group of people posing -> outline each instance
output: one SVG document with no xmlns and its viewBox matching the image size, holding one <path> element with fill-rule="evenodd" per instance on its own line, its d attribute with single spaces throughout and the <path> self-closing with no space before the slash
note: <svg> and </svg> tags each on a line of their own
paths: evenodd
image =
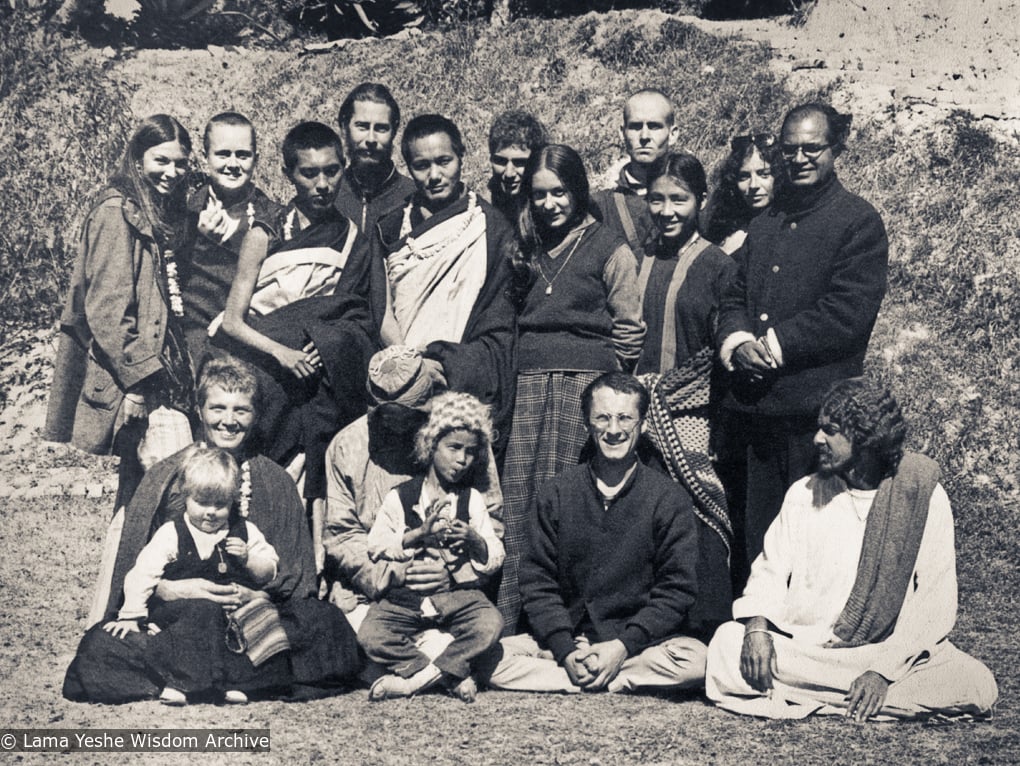
<svg viewBox="0 0 1020 766">
<path fill-rule="evenodd" d="M 856 718 L 987 715 L 998 694 L 990 671 L 947 641 L 957 613 L 952 513 L 933 462 L 903 450 L 906 428 L 894 396 L 862 373 L 865 353 L 886 287 L 887 239 L 879 213 L 841 185 L 834 168 L 849 135 L 850 119 L 822 103 L 801 104 L 787 114 L 779 133 L 735 137 L 712 192 L 700 160 L 674 148 L 680 134 L 669 97 L 657 89 L 638 90 L 624 104 L 621 134 L 627 153 L 610 188 L 593 192 L 582 158 L 525 111 L 501 113 L 489 131 L 491 179 L 485 196 L 461 182 L 465 144 L 456 123 L 438 114 L 417 115 L 404 126 L 399 147 L 410 178 L 390 159 L 402 116 L 386 86 L 364 82 L 339 108 L 339 134 L 323 122 L 300 122 L 283 139 L 282 164 L 295 196 L 282 206 L 254 185 L 259 148 L 251 121 L 234 111 L 215 115 L 203 132 L 204 175 L 190 173 L 191 138 L 172 116 L 149 116 L 134 133 L 116 171 L 86 219 L 64 314 L 45 437 L 120 457 L 119 490 L 89 625 L 64 682 L 65 697 L 105 703 L 160 698 L 165 704 L 321 696 L 364 682 L 372 700 L 411 696 L 437 685 L 470 702 L 479 688 L 561 692 L 704 688 L 709 700 L 735 712 L 786 718 L 836 711 Z"/>
</svg>

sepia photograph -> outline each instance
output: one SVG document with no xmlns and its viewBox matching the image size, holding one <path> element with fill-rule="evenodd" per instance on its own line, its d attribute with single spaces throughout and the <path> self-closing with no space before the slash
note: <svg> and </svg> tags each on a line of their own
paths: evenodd
<svg viewBox="0 0 1020 766">
<path fill-rule="evenodd" d="M 0 10 L 0 751 L 7 762 L 447 765 L 1020 764 L 1015 603 L 1020 597 L 1020 97 L 1019 0 L 235 0 L 3 0 Z"/>
</svg>

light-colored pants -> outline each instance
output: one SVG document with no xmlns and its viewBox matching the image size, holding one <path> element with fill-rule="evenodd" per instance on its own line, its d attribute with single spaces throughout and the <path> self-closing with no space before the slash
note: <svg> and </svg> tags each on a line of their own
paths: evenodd
<svg viewBox="0 0 1020 766">
<path fill-rule="evenodd" d="M 881 644 L 842 649 L 820 647 L 798 642 L 778 633 L 771 633 L 776 655 L 776 671 L 772 693 L 765 695 L 749 686 L 740 672 L 740 660 L 745 628 L 738 622 L 728 622 L 718 629 L 709 646 L 706 683 L 706 694 L 711 701 L 732 712 L 774 718 L 802 718 L 812 714 L 843 714 L 846 710 L 846 695 L 853 681 L 870 668 L 882 650 Z M 937 644 L 930 656 L 918 661 L 902 679 L 890 685 L 886 699 L 876 719 L 909 718 L 933 714 L 981 714 L 988 711 L 997 698 L 998 690 L 991 672 L 979 661 L 945 640 Z"/>
<path fill-rule="evenodd" d="M 703 684 L 705 674 L 706 646 L 696 638 L 678 636 L 649 647 L 638 655 L 626 659 L 620 671 L 607 687 L 610 692 L 632 691 L 648 687 L 679 689 L 697 688 Z M 551 652 L 542 649 L 531 635 L 522 634 L 503 638 L 500 643 L 504 653 L 488 680 L 490 686 L 497 689 L 515 691 L 577 693 L 583 690 L 573 684 L 566 672 L 555 660 Z"/>
</svg>

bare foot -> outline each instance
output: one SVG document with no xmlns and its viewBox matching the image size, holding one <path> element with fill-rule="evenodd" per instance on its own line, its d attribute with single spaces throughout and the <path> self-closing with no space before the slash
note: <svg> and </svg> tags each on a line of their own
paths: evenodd
<svg viewBox="0 0 1020 766">
<path fill-rule="evenodd" d="M 472 703 L 475 701 L 478 689 L 475 680 L 469 676 L 458 683 L 451 688 L 452 694 L 465 703 Z"/>
<path fill-rule="evenodd" d="M 423 670 L 419 671 L 409 678 L 405 678 L 392 674 L 385 675 L 377 679 L 369 689 L 369 700 L 376 701 L 398 698 L 408 697 L 426 689 L 439 681 L 442 676 L 441 670 L 429 663 Z"/>
</svg>

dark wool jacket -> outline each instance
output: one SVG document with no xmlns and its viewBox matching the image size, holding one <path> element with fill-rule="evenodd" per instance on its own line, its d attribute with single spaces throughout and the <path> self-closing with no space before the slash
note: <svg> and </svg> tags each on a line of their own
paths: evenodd
<svg viewBox="0 0 1020 766">
<path fill-rule="evenodd" d="M 370 236 L 380 216 L 393 209 L 402 206 L 415 191 L 415 186 L 412 180 L 398 172 L 391 162 L 391 172 L 378 190 L 372 194 L 367 193 L 359 184 L 350 167 L 346 168 L 342 177 L 339 190 L 334 204 L 339 211 L 357 225 L 359 233 Z"/>
<path fill-rule="evenodd" d="M 485 280 L 469 316 L 461 342 L 435 341 L 426 347 L 423 356 L 441 363 L 450 389 L 472 394 L 493 408 L 493 418 L 497 429 L 504 434 L 508 432 L 516 390 L 516 313 L 509 296 L 510 272 L 508 253 L 516 246 L 513 232 L 505 218 L 487 202 L 479 197 L 478 202 L 486 217 L 487 266 Z M 396 208 L 381 217 L 371 238 L 371 302 L 376 331 L 380 328 L 385 309 L 388 284 L 385 266 L 385 259 L 405 245 L 400 233 L 404 212 L 403 208 Z M 416 207 L 411 217 L 412 236 L 417 236 L 467 210 L 467 194 L 424 221 Z"/>
<path fill-rule="evenodd" d="M 689 499 L 675 483 L 641 463 L 606 510 L 589 463 L 571 467 L 541 487 L 530 527 L 528 546 L 521 562 L 520 583 L 523 605 L 538 641 L 552 651 L 559 663 L 575 648 L 574 637 L 584 629 L 593 642 L 621 639 L 630 657 L 665 639 L 686 632 L 688 611 L 695 601 L 698 536 Z"/>
<path fill-rule="evenodd" d="M 787 195 L 752 221 L 744 247 L 737 253 L 738 271 L 722 298 L 717 339 L 718 346 L 732 333 L 746 330 L 758 338 L 773 328 L 781 348 L 784 365 L 757 384 L 735 373 L 724 407 L 765 416 L 814 416 L 830 384 L 862 373 L 865 353 L 887 285 L 888 243 L 883 222 L 874 207 L 850 192 L 834 177 L 808 199 Z"/>
</svg>

